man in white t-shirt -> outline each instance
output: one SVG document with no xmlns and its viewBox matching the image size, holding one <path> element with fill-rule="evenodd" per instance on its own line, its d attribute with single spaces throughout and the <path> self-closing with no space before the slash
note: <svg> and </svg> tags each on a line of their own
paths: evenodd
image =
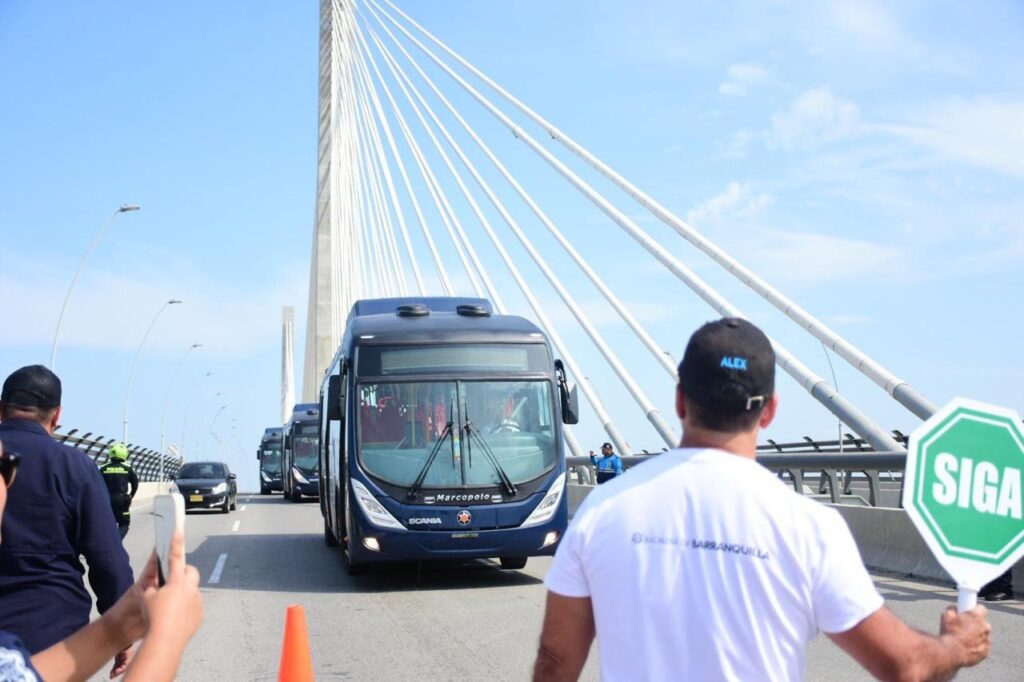
<svg viewBox="0 0 1024 682">
<path fill-rule="evenodd" d="M 577 679 L 597 631 L 602 680 L 797 680 L 803 678 L 806 645 L 821 630 L 876 677 L 887 679 L 947 679 L 959 668 L 976 664 L 988 656 L 991 630 L 984 606 L 959 614 L 952 608 L 943 613 L 938 637 L 912 630 L 886 608 L 865 569 L 848 527 L 836 511 L 795 493 L 754 460 L 758 431 L 771 423 L 779 403 L 774 391 L 775 356 L 768 338 L 752 323 L 729 317 L 703 326 L 693 334 L 680 364 L 676 406 L 684 431 L 679 449 L 660 455 L 591 491 L 565 535 L 546 580 L 549 592 L 534 680 Z"/>
</svg>

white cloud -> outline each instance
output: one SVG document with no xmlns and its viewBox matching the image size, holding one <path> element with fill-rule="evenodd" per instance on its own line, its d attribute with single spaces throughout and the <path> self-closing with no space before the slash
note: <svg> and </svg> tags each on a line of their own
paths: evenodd
<svg viewBox="0 0 1024 682">
<path fill-rule="evenodd" d="M 1001 100 L 990 97 L 982 97 L 971 100 L 953 100 L 930 107 L 916 116 L 916 120 L 908 125 L 875 126 L 877 130 L 892 133 L 931 150 L 947 158 L 966 162 L 1014 176 L 1024 176 L 1024 101 Z"/>
<path fill-rule="evenodd" d="M 772 203 L 773 197 L 767 193 L 755 194 L 746 183 L 731 182 L 723 192 L 701 203 L 687 213 L 687 222 L 698 226 L 725 222 L 734 218 L 749 218 L 759 213 Z"/>
<path fill-rule="evenodd" d="M 862 127 L 859 109 L 855 103 L 837 96 L 826 86 L 805 91 L 794 99 L 787 110 L 774 113 L 771 118 L 772 129 L 765 134 L 768 145 L 787 149 L 809 149 L 859 133 Z"/>
<path fill-rule="evenodd" d="M 720 84 L 718 90 L 720 94 L 728 96 L 743 96 L 747 94 L 752 86 L 766 82 L 769 75 L 768 70 L 759 64 L 753 62 L 735 63 L 727 69 L 728 80 Z"/>
<path fill-rule="evenodd" d="M 833 325 L 838 326 L 849 326 L 863 324 L 870 322 L 871 318 L 864 315 L 852 313 L 842 313 L 831 315 L 829 318 Z"/>
<path fill-rule="evenodd" d="M 729 142 L 721 147 L 722 156 L 726 158 L 743 158 L 747 156 L 750 144 L 754 138 L 754 134 L 750 129 L 743 128 L 734 132 L 732 137 Z"/>
<path fill-rule="evenodd" d="M 841 33 L 846 34 L 847 40 L 855 44 L 870 45 L 872 50 L 888 52 L 904 52 L 917 44 L 902 28 L 887 6 L 871 0 L 845 0 L 841 2 L 827 3 L 827 22 Z"/>
<path fill-rule="evenodd" d="M 886 277 L 900 274 L 904 260 L 898 249 L 878 243 L 820 234 L 775 230 L 768 232 L 769 240 L 757 249 L 759 268 L 769 281 L 784 281 L 805 284 L 816 284 L 828 281 L 870 277 Z"/>
</svg>

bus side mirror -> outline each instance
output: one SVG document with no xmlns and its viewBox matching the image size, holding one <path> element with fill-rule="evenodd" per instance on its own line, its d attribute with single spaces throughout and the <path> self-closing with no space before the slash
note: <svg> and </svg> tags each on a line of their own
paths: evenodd
<svg viewBox="0 0 1024 682">
<path fill-rule="evenodd" d="M 341 376 L 337 375 L 332 375 L 328 377 L 327 393 L 326 418 L 330 421 L 338 421 L 342 419 L 341 410 Z"/>
<path fill-rule="evenodd" d="M 261 450 L 258 449 L 257 452 L 257 460 L 261 460 Z"/>
<path fill-rule="evenodd" d="M 579 406 L 577 388 L 575 384 L 570 386 L 567 381 L 564 366 L 561 360 L 555 360 L 556 375 L 560 398 L 562 418 L 563 423 L 570 425 L 578 424 L 579 420 Z"/>
</svg>

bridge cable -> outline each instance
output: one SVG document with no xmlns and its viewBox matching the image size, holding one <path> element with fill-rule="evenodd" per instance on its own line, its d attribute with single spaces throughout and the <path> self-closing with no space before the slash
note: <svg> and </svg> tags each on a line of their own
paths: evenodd
<svg viewBox="0 0 1024 682">
<path fill-rule="evenodd" d="M 436 45 L 546 131 L 549 135 L 610 180 L 632 198 L 688 241 L 843 358 L 919 418 L 927 419 L 937 410 L 935 405 L 907 383 L 832 330 L 824 323 L 772 286 L 709 239 L 606 164 L 575 140 L 545 119 L 449 47 L 390 1 L 383 1 Z"/>
<path fill-rule="evenodd" d="M 389 30 L 388 34 L 394 43 L 438 98 L 519 195 L 587 277 L 597 288 L 673 380 L 677 381 L 677 367 L 671 354 L 660 347 L 597 273 L 591 267 L 545 212 L 533 199 L 490 148 L 479 136 L 420 66 Z M 385 31 L 389 29 L 382 25 Z"/>
<path fill-rule="evenodd" d="M 669 447 L 675 447 L 680 440 L 621 362 L 591 321 L 506 208 L 502 202 L 437 116 L 376 33 L 371 30 L 371 36 L 395 75 L 407 83 L 411 91 L 455 152 L 477 182 L 533 260 L 545 276 L 637 403 L 653 426 Z M 498 242 L 499 238 L 465 186 L 459 173 L 420 113 L 416 103 L 410 99 L 410 105 L 416 110 L 439 154 L 469 199 L 485 230 L 492 240 Z M 403 85 L 403 91 L 409 98 L 409 94 Z"/>
<path fill-rule="evenodd" d="M 377 80 L 390 104 L 399 126 L 425 181 L 426 185 L 456 250 L 456 252 L 466 271 L 474 291 L 478 297 L 483 297 L 480 279 L 484 279 L 486 285 L 491 283 L 471 246 L 465 238 L 465 233 L 459 220 L 451 206 L 444 191 L 428 163 L 419 145 L 416 141 L 389 88 L 384 80 L 371 54 L 360 56 L 361 62 L 368 56 L 370 65 L 377 76 Z M 493 293 L 493 284 L 487 287 Z M 469 250 L 470 257 L 466 258 Z"/>
<path fill-rule="evenodd" d="M 742 317 L 741 312 L 719 294 L 595 190 L 524 131 L 410 33 L 373 0 L 368 0 L 368 9 L 376 8 L 422 51 L 486 109 L 508 127 L 516 138 L 524 142 L 615 222 L 623 228 L 691 289 L 722 315 Z M 882 451 L 897 451 L 903 448 L 888 434 L 836 391 L 822 378 L 815 374 L 775 340 L 771 340 L 780 366 L 795 379 L 819 402 L 854 428 L 876 449 Z"/>
</svg>

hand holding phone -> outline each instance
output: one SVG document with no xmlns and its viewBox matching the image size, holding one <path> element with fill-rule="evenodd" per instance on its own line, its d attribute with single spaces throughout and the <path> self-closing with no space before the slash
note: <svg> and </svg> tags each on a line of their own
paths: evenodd
<svg viewBox="0 0 1024 682">
<path fill-rule="evenodd" d="M 169 559 L 171 542 L 176 530 L 184 532 L 184 525 L 185 513 L 183 496 L 175 494 L 164 494 L 155 496 L 153 514 L 155 526 L 156 550 L 158 558 L 158 581 L 161 588 L 166 582 L 166 578 L 169 574 Z"/>
</svg>

